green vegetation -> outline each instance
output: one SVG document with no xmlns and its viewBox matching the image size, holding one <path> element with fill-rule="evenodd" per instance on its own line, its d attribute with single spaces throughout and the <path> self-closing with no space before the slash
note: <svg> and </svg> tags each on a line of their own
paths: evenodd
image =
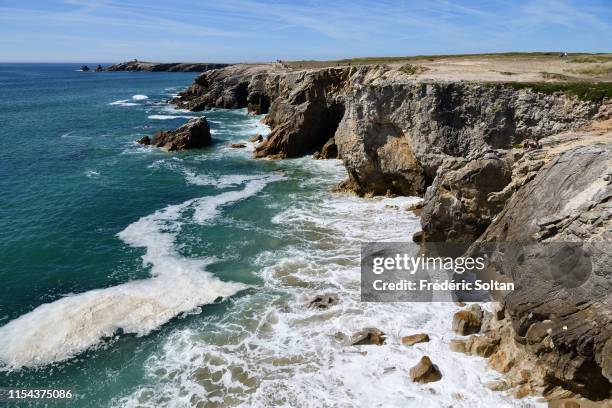
<svg viewBox="0 0 612 408">
<path fill-rule="evenodd" d="M 561 92 L 566 94 L 575 96 L 581 100 L 590 101 L 600 101 L 605 98 L 612 99 L 612 82 L 506 82 L 504 83 L 489 83 L 490 86 L 504 86 L 516 89 L 532 89 L 533 91 L 548 94 L 552 94 L 557 92 Z"/>
<path fill-rule="evenodd" d="M 578 69 L 574 70 L 573 72 L 580 74 L 598 76 L 604 76 L 610 74 L 612 74 L 612 65 L 598 65 L 598 66 L 586 68 Z"/>
<path fill-rule="evenodd" d="M 594 55 L 590 55 L 575 57 L 569 60 L 569 62 L 580 63 L 593 63 L 608 62 L 612 61 L 612 55 L 608 54 L 596 54 Z"/>
<path fill-rule="evenodd" d="M 377 57 L 362 57 L 338 60 L 336 62 L 344 64 L 348 63 L 357 64 L 367 64 L 379 62 L 395 62 L 421 60 L 433 61 L 438 59 L 459 58 L 518 58 L 516 57 L 533 58 L 550 57 L 559 58 L 559 52 L 507 52 L 505 53 L 464 54 L 442 55 L 435 55 L 399 56 Z M 571 53 L 570 56 L 589 56 L 592 54 L 576 53 Z"/>
<path fill-rule="evenodd" d="M 401 72 L 408 75 L 416 75 L 425 72 L 429 70 L 429 68 L 422 66 L 410 64 L 406 64 L 397 69 Z"/>
</svg>

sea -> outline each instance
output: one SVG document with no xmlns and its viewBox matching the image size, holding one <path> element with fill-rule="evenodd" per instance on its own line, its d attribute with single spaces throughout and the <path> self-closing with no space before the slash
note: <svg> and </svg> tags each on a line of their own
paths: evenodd
<svg viewBox="0 0 612 408">
<path fill-rule="evenodd" d="M 79 72 L 79 64 L 0 64 L 0 375 L 0 388 L 71 390 L 71 400 L 0 401 L 3 406 L 94 407 L 462 407 L 536 407 L 534 399 L 517 400 L 486 388 L 485 383 L 501 378 L 481 359 L 449 351 L 452 315 L 458 308 L 452 303 L 366 303 L 360 301 L 360 244 L 373 241 L 408 241 L 419 228 L 418 216 L 405 209 L 418 197 L 364 198 L 330 191 L 347 176 L 340 160 L 315 160 L 311 157 L 276 161 L 252 158 L 253 143 L 240 150 L 227 145 L 270 130 L 245 110 L 215 109 L 197 113 L 176 109 L 167 101 L 194 80 L 195 73 Z M 214 143 L 210 148 L 172 153 L 135 143 L 137 139 L 163 129 L 173 129 L 199 115 L 208 118 Z M 411 382 L 408 371 L 424 355 L 429 355 L 444 375 L 441 381 L 424 385 Z M 388 335 L 384 346 L 349 346 L 345 338 L 365 327 L 377 327 Z M 340 302 L 324 311 L 307 307 L 315 295 L 335 293 Z M 401 336 L 424 332 L 432 340 L 409 347 L 401 344 Z"/>
</svg>

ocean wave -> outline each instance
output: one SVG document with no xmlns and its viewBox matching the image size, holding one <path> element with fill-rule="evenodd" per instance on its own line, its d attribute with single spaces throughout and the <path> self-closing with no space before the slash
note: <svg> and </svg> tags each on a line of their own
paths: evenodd
<svg viewBox="0 0 612 408">
<path fill-rule="evenodd" d="M 138 104 L 133 102 L 129 102 L 129 100 L 120 100 L 116 101 L 109 103 L 109 105 L 124 106 L 138 106 Z"/>
<path fill-rule="evenodd" d="M 189 119 L 194 118 L 194 116 L 178 115 L 171 115 L 157 114 L 153 114 L 155 115 L 150 115 L 149 114 L 148 119 L 157 120 L 167 120 L 183 118 Z"/>
<path fill-rule="evenodd" d="M 142 263 L 151 267 L 151 278 L 126 283 L 108 288 L 94 290 L 60 299 L 40 306 L 0 327 L 0 357 L 5 369 L 16 369 L 21 367 L 42 365 L 71 358 L 97 344 L 103 338 L 112 336 L 117 330 L 144 336 L 179 314 L 191 311 L 200 305 L 214 302 L 218 297 L 229 297 L 248 286 L 242 283 L 222 281 L 204 269 L 211 259 L 185 258 L 178 254 L 175 243 L 176 237 L 185 222 L 203 222 L 218 215 L 222 207 L 256 194 L 269 183 L 278 180 L 276 176 L 247 182 L 242 190 L 227 192 L 218 195 L 192 199 L 179 204 L 168 206 L 136 221 L 119 233 L 118 237 L 130 246 L 146 248 Z M 185 220 L 187 209 L 193 209 L 193 220 Z"/>
<path fill-rule="evenodd" d="M 405 208 L 419 199 L 410 197 L 365 199 L 326 192 L 324 188 L 345 174 L 336 164 L 300 158 L 306 166 L 321 167 L 324 171 L 313 176 L 323 187 L 319 195 L 296 192 L 289 206 L 282 209 L 272 220 L 283 232 L 283 241 L 293 243 L 261 254 L 256 261 L 265 284 L 261 291 L 239 298 L 220 320 L 176 332 L 166 341 L 163 350 L 148 360 L 146 368 L 151 385 L 143 385 L 135 392 L 115 401 L 115 405 L 123 407 L 152 406 L 171 400 L 174 407 L 210 402 L 223 406 L 378 406 L 383 402 L 385 406 L 470 407 L 478 405 L 514 406 L 514 399 L 486 389 L 484 383 L 499 378 L 499 374 L 487 369 L 485 360 L 454 353 L 448 347 L 448 341 L 454 337 L 449 324 L 456 309 L 452 303 L 366 303 L 360 302 L 359 243 L 373 241 L 407 241 L 419 228 L 418 218 Z M 410 381 L 409 370 L 423 354 L 429 354 L 444 374 L 444 381 L 425 386 Z M 341 338 L 363 328 L 375 326 L 389 335 L 384 347 L 347 347 Z M 313 295 L 332 292 L 340 295 L 340 303 L 325 311 L 311 309 L 306 306 Z M 401 336 L 425 331 L 431 338 L 430 342 L 408 347 L 401 344 Z M 300 165 L 299 161 L 290 161 L 281 165 L 289 169 Z"/>
<path fill-rule="evenodd" d="M 146 100 L 150 98 L 146 95 L 138 94 L 132 96 L 132 99 L 137 101 Z"/>
</svg>

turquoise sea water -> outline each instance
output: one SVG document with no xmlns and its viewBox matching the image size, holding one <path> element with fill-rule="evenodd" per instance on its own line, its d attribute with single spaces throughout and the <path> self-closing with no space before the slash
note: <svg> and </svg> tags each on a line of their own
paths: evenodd
<svg viewBox="0 0 612 408">
<path fill-rule="evenodd" d="M 36 387 L 72 389 L 77 397 L 69 402 L 49 402 L 48 406 L 100 407 L 121 406 L 370 406 L 383 403 L 387 406 L 473 406 L 477 402 L 511 406 L 506 398 L 488 391 L 482 384 L 496 375 L 484 370 L 484 362 L 447 351 L 452 304 L 364 304 L 359 301 L 359 242 L 376 240 L 405 241 L 418 229 L 417 217 L 402 208 L 414 198 L 365 200 L 328 191 L 346 176 L 340 161 L 316 161 L 309 158 L 281 161 L 253 160 L 248 149 L 229 149 L 227 144 L 268 130 L 243 110 L 194 113 L 176 110 L 165 101 L 193 81 L 194 73 L 83 73 L 73 64 L 0 64 L 0 192 L 0 387 Z M 133 142 L 160 129 L 174 129 L 197 114 L 208 117 L 215 142 L 211 148 L 171 154 Z M 432 393 L 409 381 L 407 371 L 424 352 L 433 356 L 445 374 L 446 382 L 431 385 Z M 388 345 L 361 352 L 343 345 L 342 336 L 368 326 L 381 327 L 389 336 Z M 315 294 L 339 293 L 341 304 L 323 313 L 305 306 Z M 398 339 L 417 330 L 429 332 L 432 341 L 407 350 Z"/>
</svg>

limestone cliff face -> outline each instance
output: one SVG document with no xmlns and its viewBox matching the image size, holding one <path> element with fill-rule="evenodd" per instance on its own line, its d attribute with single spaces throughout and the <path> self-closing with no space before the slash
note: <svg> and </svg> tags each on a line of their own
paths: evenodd
<svg viewBox="0 0 612 408">
<path fill-rule="evenodd" d="M 594 120 L 612 118 L 611 101 L 586 101 L 559 93 L 547 94 L 502 85 L 464 82 L 419 82 L 408 74 L 383 66 L 350 67 L 289 71 L 268 65 L 238 65 L 204 73 L 173 102 L 195 111 L 212 107 L 246 108 L 252 113 L 266 113 L 265 122 L 273 128 L 268 138 L 256 148 L 255 157 L 287 158 L 312 153 L 322 148 L 337 153 L 347 167 L 348 179 L 343 186 L 361 194 L 423 195 L 425 200 L 421 221 L 424 240 L 442 242 L 522 242 L 579 241 L 595 242 L 589 251 L 598 266 L 586 282 L 585 292 L 578 296 L 565 296 L 560 289 L 528 268 L 510 265 L 516 271 L 511 278 L 530 289 L 502 299 L 511 331 L 518 344 L 541 344 L 524 352 L 546 366 L 542 379 L 594 398 L 606 398 L 612 383 L 612 313 L 611 308 L 612 262 L 608 251 L 612 238 L 610 194 L 612 127 L 595 138 L 576 131 Z M 524 140 L 534 139 L 535 151 L 519 147 Z M 551 343 L 542 327 L 554 325 Z"/>
</svg>

